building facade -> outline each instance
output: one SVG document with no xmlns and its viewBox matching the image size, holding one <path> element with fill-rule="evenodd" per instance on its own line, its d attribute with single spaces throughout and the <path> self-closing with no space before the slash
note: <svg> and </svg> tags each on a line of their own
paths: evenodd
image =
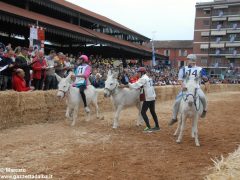
<svg viewBox="0 0 240 180">
<path fill-rule="evenodd" d="M 197 3 L 196 6 L 196 14 L 195 21 L 194 38 L 193 49 L 194 53 L 198 55 L 198 64 L 210 70 L 212 74 L 222 74 L 227 68 L 232 67 L 232 68 L 240 66 L 240 0 L 214 0 L 213 2 Z"/>
<path fill-rule="evenodd" d="M 168 62 L 165 62 L 165 64 L 168 64 L 172 66 L 170 67 L 178 68 L 182 66 L 186 65 L 187 55 L 193 53 L 193 41 L 191 40 L 173 40 L 169 41 L 153 41 L 153 44 L 156 52 L 168 57 Z M 152 46 L 152 42 L 151 42 L 146 46 L 150 47 Z"/>
<path fill-rule="evenodd" d="M 38 0 L 21 0 L 21 2 L 16 0 L 1 0 L 0 3 L 0 41 L 5 44 L 11 43 L 14 46 L 29 46 L 29 31 L 31 26 L 42 27 L 45 29 L 45 41 L 49 43 L 45 45 L 45 51 L 52 49 L 63 52 L 74 53 L 84 52 L 88 55 L 100 55 L 103 57 L 111 57 L 123 59 L 151 59 L 152 55 L 152 50 L 142 45 L 145 41 L 149 43 L 150 39 L 106 17 L 83 8 L 63 0 L 46 0 L 42 1 Z M 165 58 L 160 54 L 156 54 L 156 58 Z"/>
</svg>

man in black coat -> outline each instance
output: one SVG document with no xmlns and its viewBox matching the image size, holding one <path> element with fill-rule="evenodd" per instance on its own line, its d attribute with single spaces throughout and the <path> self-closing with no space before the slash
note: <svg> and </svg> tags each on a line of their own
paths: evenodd
<svg viewBox="0 0 240 180">
<path fill-rule="evenodd" d="M 20 52 L 19 56 L 17 56 L 15 60 L 16 64 L 17 67 L 21 69 L 23 69 L 24 73 L 25 71 L 25 76 L 24 78 L 26 82 L 26 86 L 29 87 L 30 83 L 30 72 L 31 66 L 30 62 L 31 63 L 29 58 L 28 57 L 28 49 L 24 47 L 21 50 L 21 54 Z"/>
<path fill-rule="evenodd" d="M 12 75 L 14 67 L 14 63 L 13 61 L 14 55 L 14 51 L 10 48 L 8 48 L 6 53 L 5 55 L 0 57 L 0 67 L 2 68 L 0 74 L 0 90 L 5 91 L 3 90 L 10 89 L 11 89 L 12 85 Z"/>
</svg>

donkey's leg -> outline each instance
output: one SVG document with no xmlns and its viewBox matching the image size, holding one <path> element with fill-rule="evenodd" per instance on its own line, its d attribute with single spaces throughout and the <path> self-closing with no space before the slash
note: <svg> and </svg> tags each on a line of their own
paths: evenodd
<svg viewBox="0 0 240 180">
<path fill-rule="evenodd" d="M 119 116 L 121 111 L 123 107 L 124 106 L 119 105 L 121 106 L 118 106 L 116 111 L 114 119 L 113 128 L 117 128 L 118 126 Z"/>
<path fill-rule="evenodd" d="M 71 124 L 71 126 L 74 126 L 78 117 L 79 107 L 77 106 L 75 106 L 73 112 L 73 120 Z"/>
<path fill-rule="evenodd" d="M 199 140 L 198 137 L 198 117 L 199 119 L 198 114 L 196 114 L 193 121 L 194 121 L 193 127 L 194 129 L 195 142 L 196 146 L 200 146 Z"/>
<path fill-rule="evenodd" d="M 96 116 L 98 120 L 100 118 L 99 113 L 98 99 L 98 95 L 96 94 L 93 100 L 93 103 L 96 109 Z"/>
<path fill-rule="evenodd" d="M 194 126 L 195 116 L 192 120 L 192 126 L 191 137 L 194 138 L 195 138 L 195 131 Z"/>
<path fill-rule="evenodd" d="M 70 119 L 70 110 L 69 106 L 67 106 L 66 113 L 65 115 L 68 120 Z"/>
<path fill-rule="evenodd" d="M 175 136 L 179 135 L 180 129 L 182 122 L 182 114 L 180 117 L 180 120 L 179 120 L 177 128 L 174 134 L 174 136 Z"/>
<path fill-rule="evenodd" d="M 138 113 L 137 126 L 141 126 L 144 121 L 141 114 L 142 103 L 140 102 L 136 104 L 137 110 L 138 108 Z"/>
<path fill-rule="evenodd" d="M 183 113 L 181 119 L 181 123 L 180 132 L 178 138 L 176 142 L 179 143 L 181 143 L 183 135 L 183 133 L 185 126 L 186 118 L 184 114 Z"/>
</svg>

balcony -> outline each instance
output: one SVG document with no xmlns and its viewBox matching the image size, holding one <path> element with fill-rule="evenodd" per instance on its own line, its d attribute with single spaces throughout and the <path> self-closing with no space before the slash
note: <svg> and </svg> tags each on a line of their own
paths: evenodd
<svg viewBox="0 0 240 180">
<path fill-rule="evenodd" d="M 240 51 L 238 50 L 239 51 L 235 50 L 212 50 L 209 52 L 209 56 L 220 56 L 218 57 L 223 56 L 230 57 L 239 58 L 240 56 Z"/>
<path fill-rule="evenodd" d="M 216 30 L 212 30 L 211 33 L 212 36 L 222 36 L 226 35 L 226 30 L 218 30 L 220 31 Z"/>
<path fill-rule="evenodd" d="M 209 36 L 210 32 L 201 32 L 201 36 Z"/>
<path fill-rule="evenodd" d="M 227 42 L 226 45 L 226 47 L 240 47 L 240 42 Z"/>
<path fill-rule="evenodd" d="M 233 34 L 238 33 L 240 33 L 240 28 L 235 28 L 237 29 L 229 29 L 228 28 L 227 33 L 231 34 L 229 33 L 235 33 Z"/>
<path fill-rule="evenodd" d="M 201 44 L 200 47 L 200 49 L 208 49 L 209 48 L 209 44 Z"/>
<path fill-rule="evenodd" d="M 240 15 L 232 17 L 228 17 L 228 21 L 240 21 Z"/>
<path fill-rule="evenodd" d="M 212 21 L 226 21 L 227 19 L 227 17 L 212 17 Z"/>
<path fill-rule="evenodd" d="M 215 43 L 210 43 L 210 48 L 224 48 L 225 47 L 225 43 L 217 43 L 213 42 Z"/>
<path fill-rule="evenodd" d="M 230 16 L 235 17 L 236 15 L 236 17 L 240 16 L 240 11 L 236 12 L 226 12 L 220 11 L 218 12 L 214 12 L 212 13 L 212 17 L 221 17 Z"/>
</svg>

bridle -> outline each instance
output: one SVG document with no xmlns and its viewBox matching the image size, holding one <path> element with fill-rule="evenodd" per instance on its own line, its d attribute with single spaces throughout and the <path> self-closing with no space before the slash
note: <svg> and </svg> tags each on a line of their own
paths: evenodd
<svg viewBox="0 0 240 180">
<path fill-rule="evenodd" d="M 117 82 L 115 87 L 111 90 L 108 88 L 103 88 L 109 91 L 110 95 L 110 96 L 115 94 L 115 92 L 118 87 L 119 83 Z"/>
<path fill-rule="evenodd" d="M 194 100 L 194 104 L 197 111 L 201 110 L 200 109 L 200 101 L 198 107 L 197 106 L 197 100 L 199 97 L 197 94 L 197 92 L 198 88 L 195 88 L 194 90 L 194 94 L 190 93 L 187 93 L 185 97 L 184 96 L 184 92 L 182 92 L 182 96 L 185 103 L 187 101 L 189 96 L 192 96 Z"/>
<path fill-rule="evenodd" d="M 57 90 L 63 93 L 64 94 L 63 98 L 67 96 L 66 95 L 69 91 L 71 84 L 66 91 L 61 90 Z"/>
</svg>

